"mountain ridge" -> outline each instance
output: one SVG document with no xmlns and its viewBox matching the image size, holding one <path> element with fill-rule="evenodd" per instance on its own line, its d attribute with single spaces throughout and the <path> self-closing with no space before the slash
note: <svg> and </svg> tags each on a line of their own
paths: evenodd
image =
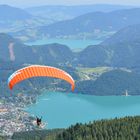
<svg viewBox="0 0 140 140">
<path fill-rule="evenodd" d="M 133 8 L 135 9 L 123 10 L 119 10 L 107 13 L 99 12 L 94 12 L 85 14 L 77 17 L 71 20 L 67 20 L 58 22 L 50 25 L 41 27 L 39 28 L 39 32 L 40 32 L 45 35 L 45 34 L 51 37 L 62 36 L 76 34 L 84 32 L 90 32 L 94 33 L 95 30 L 104 31 L 114 31 L 119 30 L 119 29 L 129 25 L 134 24 L 140 23 L 140 21 L 138 18 L 138 17 L 140 13 L 140 8 Z"/>
<path fill-rule="evenodd" d="M 13 20 L 11 21 L 16 20 L 23 20 L 32 18 L 32 15 L 25 11 L 25 10 L 11 6 L 7 5 L 0 5 L 0 20 Z"/>
</svg>

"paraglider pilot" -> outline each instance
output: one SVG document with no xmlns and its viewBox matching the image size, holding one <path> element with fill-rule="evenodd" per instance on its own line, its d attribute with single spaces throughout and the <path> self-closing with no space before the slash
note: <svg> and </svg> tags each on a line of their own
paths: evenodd
<svg viewBox="0 0 140 140">
<path fill-rule="evenodd" d="M 41 118 L 38 118 L 36 115 L 36 120 L 37 126 L 40 126 L 42 122 L 42 115 Z"/>
</svg>

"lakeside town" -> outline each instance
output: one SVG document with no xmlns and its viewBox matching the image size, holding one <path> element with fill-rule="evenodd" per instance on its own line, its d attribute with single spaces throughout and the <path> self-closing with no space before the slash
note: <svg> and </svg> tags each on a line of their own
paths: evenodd
<svg viewBox="0 0 140 140">
<path fill-rule="evenodd" d="M 10 136 L 13 135 L 14 132 L 27 131 L 36 129 L 33 123 L 33 122 L 35 119 L 35 118 L 29 115 L 24 109 L 26 106 L 27 105 L 31 104 L 36 102 L 36 97 L 33 95 L 18 94 L 18 95 L 7 97 L 1 97 L 0 102 L 0 135 L 6 136 Z"/>
</svg>

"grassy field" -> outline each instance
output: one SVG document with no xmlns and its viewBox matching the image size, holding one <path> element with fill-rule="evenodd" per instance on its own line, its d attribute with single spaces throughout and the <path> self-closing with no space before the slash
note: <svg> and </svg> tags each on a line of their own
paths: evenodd
<svg viewBox="0 0 140 140">
<path fill-rule="evenodd" d="M 97 73 L 101 74 L 105 72 L 106 72 L 112 68 L 109 67 L 97 67 L 93 68 L 77 68 L 78 71 L 81 72 L 89 74 L 93 73 Z"/>
<path fill-rule="evenodd" d="M 113 68 L 107 67 L 101 67 L 89 68 L 85 68 L 77 67 L 78 73 L 82 81 L 83 80 L 88 80 L 96 78 L 97 74 L 99 76 L 100 75 L 112 69 Z"/>
</svg>

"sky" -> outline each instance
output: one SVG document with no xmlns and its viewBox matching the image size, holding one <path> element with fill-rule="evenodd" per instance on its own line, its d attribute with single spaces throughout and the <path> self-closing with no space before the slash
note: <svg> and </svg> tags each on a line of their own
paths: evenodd
<svg viewBox="0 0 140 140">
<path fill-rule="evenodd" d="M 27 7 L 37 6 L 44 5 L 77 5 L 92 4 L 112 4 L 127 5 L 134 5 L 138 6 L 139 5 L 140 7 L 140 0 L 0 0 L 0 4 L 7 4 L 13 6 L 20 7 L 24 7 L 22 8 Z"/>
</svg>

